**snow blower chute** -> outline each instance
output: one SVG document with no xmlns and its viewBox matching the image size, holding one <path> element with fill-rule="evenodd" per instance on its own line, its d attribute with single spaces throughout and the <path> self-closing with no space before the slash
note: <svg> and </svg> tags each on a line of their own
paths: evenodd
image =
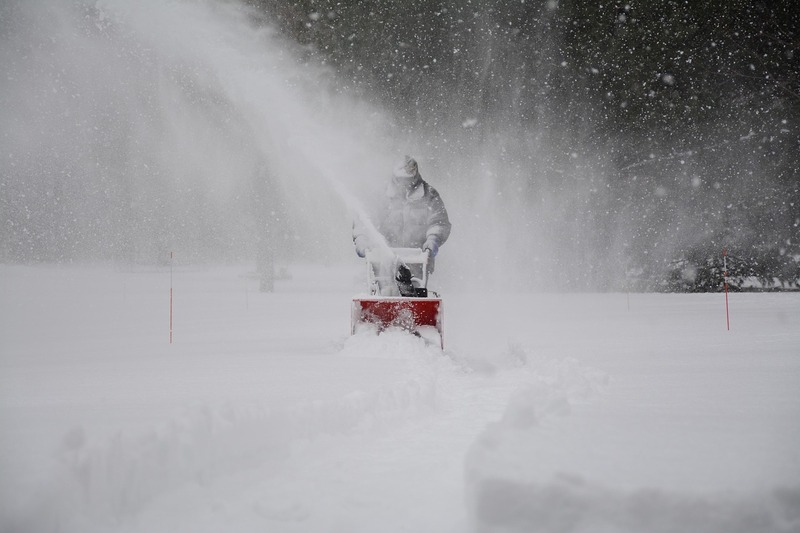
<svg viewBox="0 0 800 533">
<path fill-rule="evenodd" d="M 413 248 L 393 248 L 389 250 L 368 250 L 366 256 L 368 296 L 357 296 L 353 298 L 352 311 L 351 333 L 355 334 L 361 324 L 371 324 L 381 331 L 390 327 L 397 327 L 413 333 L 443 348 L 443 317 L 442 300 L 438 295 L 427 289 L 429 252 Z"/>
</svg>

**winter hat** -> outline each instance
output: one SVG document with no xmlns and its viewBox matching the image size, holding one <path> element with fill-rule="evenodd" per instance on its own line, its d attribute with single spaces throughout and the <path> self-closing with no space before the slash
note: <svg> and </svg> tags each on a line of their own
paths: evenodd
<svg viewBox="0 0 800 533">
<path fill-rule="evenodd" d="M 393 169 L 393 176 L 397 178 L 412 178 L 416 176 L 418 172 L 418 165 L 415 159 L 407 155 L 396 163 Z"/>
</svg>

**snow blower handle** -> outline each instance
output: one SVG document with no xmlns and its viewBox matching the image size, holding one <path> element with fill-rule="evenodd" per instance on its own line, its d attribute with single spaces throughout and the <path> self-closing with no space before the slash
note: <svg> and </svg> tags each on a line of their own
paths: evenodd
<svg viewBox="0 0 800 533">
<path fill-rule="evenodd" d="M 391 295 L 387 293 L 396 290 L 396 274 L 401 264 L 413 272 L 415 266 L 419 266 L 421 278 L 414 278 L 417 285 L 423 288 L 427 287 L 427 271 L 430 255 L 429 251 L 418 248 L 380 248 L 366 250 L 367 276 L 368 286 L 371 294 Z"/>
</svg>

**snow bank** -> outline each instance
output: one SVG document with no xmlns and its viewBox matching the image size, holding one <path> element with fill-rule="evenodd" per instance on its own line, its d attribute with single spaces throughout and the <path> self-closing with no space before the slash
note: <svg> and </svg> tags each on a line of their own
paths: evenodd
<svg viewBox="0 0 800 533">
<path fill-rule="evenodd" d="M 570 415 L 574 408 L 602 391 L 610 379 L 604 374 L 582 366 L 574 358 L 532 365 L 542 375 L 533 375 L 530 382 L 518 388 L 511 398 L 501 419 L 486 428 L 471 447 L 466 460 L 466 485 L 467 503 L 474 529 L 483 532 L 673 532 L 691 531 L 736 533 L 800 531 L 800 487 L 780 488 L 763 491 L 699 493 L 671 491 L 653 488 L 621 489 L 602 482 L 593 482 L 567 469 L 548 476 L 540 473 L 549 470 L 530 466 L 544 459 L 536 453 L 538 442 L 548 441 L 546 447 L 550 448 L 563 437 L 559 419 Z M 591 442 L 584 442 L 581 447 L 591 449 Z"/>
<path fill-rule="evenodd" d="M 716 494 L 701 496 L 666 492 L 653 489 L 645 489 L 629 492 L 618 491 L 568 475 L 562 475 L 544 483 L 520 483 L 503 478 L 481 477 L 471 483 L 471 496 L 473 503 L 473 515 L 479 531 L 494 532 L 675 532 L 695 531 L 709 533 L 800 532 L 800 489 L 779 489 L 759 494 Z"/>
<path fill-rule="evenodd" d="M 335 401 L 311 401 L 281 408 L 268 407 L 255 403 L 248 405 L 229 404 L 219 408 L 204 407 L 188 411 L 149 431 L 135 435 L 119 433 L 105 441 L 89 442 L 82 427 L 76 426 L 64 435 L 52 479 L 23 510 L 5 524 L 1 531 L 40 531 L 79 532 L 102 531 L 129 521 L 159 496 L 181 488 L 211 486 L 218 478 L 257 468 L 268 471 L 279 467 L 297 449 L 321 437 L 374 431 L 379 428 L 395 426 L 404 419 L 419 416 L 435 408 L 437 396 L 435 353 L 440 351 L 419 339 L 400 332 L 385 335 L 363 334 L 345 341 L 342 352 L 331 356 L 352 357 L 399 357 L 408 361 L 408 373 L 399 377 L 395 384 L 371 390 L 355 390 Z"/>
</svg>

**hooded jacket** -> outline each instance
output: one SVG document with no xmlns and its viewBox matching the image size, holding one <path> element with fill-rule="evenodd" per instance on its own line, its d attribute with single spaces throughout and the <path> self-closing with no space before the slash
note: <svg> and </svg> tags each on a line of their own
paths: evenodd
<svg viewBox="0 0 800 533">
<path fill-rule="evenodd" d="M 409 188 L 399 183 L 394 179 L 390 182 L 382 207 L 376 218 L 376 228 L 385 238 L 390 247 L 399 247 L 422 248 L 428 239 L 435 239 L 437 246 L 441 246 L 449 237 L 451 226 L 444 204 L 438 192 L 417 174 L 416 179 Z M 362 238 L 369 243 L 368 234 L 363 224 L 357 222 L 354 227 L 354 242 Z"/>
</svg>

